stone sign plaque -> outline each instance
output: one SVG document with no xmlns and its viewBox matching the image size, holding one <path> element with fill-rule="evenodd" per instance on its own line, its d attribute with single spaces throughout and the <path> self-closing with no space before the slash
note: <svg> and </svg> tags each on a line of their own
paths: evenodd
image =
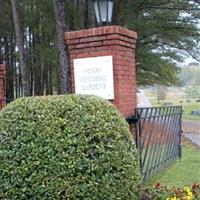
<svg viewBox="0 0 200 200">
<path fill-rule="evenodd" d="M 96 95 L 108 100 L 114 99 L 114 95 L 113 66 L 113 57 L 111 56 L 103 56 L 101 57 L 93 57 L 89 58 L 75 59 L 73 60 L 74 64 L 75 89 L 75 93 L 78 94 L 83 94 Z"/>
</svg>

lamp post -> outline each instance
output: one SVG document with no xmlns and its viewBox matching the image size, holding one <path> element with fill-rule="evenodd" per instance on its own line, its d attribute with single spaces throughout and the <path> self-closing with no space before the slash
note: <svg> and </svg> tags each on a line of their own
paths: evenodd
<svg viewBox="0 0 200 200">
<path fill-rule="evenodd" d="M 97 24 L 101 26 L 103 25 L 103 26 L 111 24 L 112 21 L 113 9 L 114 0 L 93 0 L 95 13 L 97 22 Z"/>
</svg>

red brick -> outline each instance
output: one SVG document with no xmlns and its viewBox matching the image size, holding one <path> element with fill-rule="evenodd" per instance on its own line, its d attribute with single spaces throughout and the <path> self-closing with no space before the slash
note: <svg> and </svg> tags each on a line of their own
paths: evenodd
<svg viewBox="0 0 200 200">
<path fill-rule="evenodd" d="M 85 48 L 92 47 L 101 46 L 102 46 L 102 42 L 100 40 L 99 42 L 95 42 L 85 43 L 80 44 L 82 43 L 78 44 L 76 44 L 74 48 L 77 49 L 82 48 L 80 49 Z"/>
<path fill-rule="evenodd" d="M 107 35 L 106 38 L 107 40 L 120 39 L 120 35 L 118 34 L 109 34 L 111 35 Z"/>
<path fill-rule="evenodd" d="M 67 43 L 68 45 L 75 44 L 79 43 L 81 41 L 78 39 L 71 39 L 67 40 Z"/>
<path fill-rule="evenodd" d="M 95 36 L 93 37 L 85 37 L 80 39 L 80 43 L 84 43 L 96 41 L 102 41 L 106 39 L 106 36 L 97 36 L 99 37 Z"/>
<path fill-rule="evenodd" d="M 75 45 L 68 45 L 68 49 L 71 50 L 75 48 Z"/>
<path fill-rule="evenodd" d="M 115 99 L 110 101 L 122 112 L 123 116 L 127 116 L 134 113 L 134 108 L 136 105 L 136 93 L 135 60 L 135 46 L 137 35 L 138 34 L 123 27 L 115 26 L 111 26 L 109 27 L 104 27 L 91 29 L 72 32 L 66 33 L 65 36 L 66 42 L 69 46 L 70 52 L 71 65 L 73 88 L 74 92 L 73 61 L 72 63 L 73 59 L 91 57 L 113 55 L 114 71 L 114 83 Z"/>
</svg>

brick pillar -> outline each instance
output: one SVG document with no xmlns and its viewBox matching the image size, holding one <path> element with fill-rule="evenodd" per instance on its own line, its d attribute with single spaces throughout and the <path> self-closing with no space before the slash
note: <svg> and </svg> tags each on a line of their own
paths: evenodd
<svg viewBox="0 0 200 200">
<path fill-rule="evenodd" d="M 126 117 L 134 114 L 134 110 L 136 107 L 136 79 L 135 56 L 135 47 L 136 43 L 137 33 L 122 27 L 116 26 L 106 26 L 108 27 L 103 27 L 85 30 L 70 32 L 65 33 L 65 39 L 69 49 L 71 68 L 72 90 L 75 93 L 74 76 L 74 71 L 73 60 L 79 58 L 84 58 L 104 56 L 113 56 L 114 84 L 114 91 L 115 99 L 110 101 L 120 110 L 124 117 Z"/>
<path fill-rule="evenodd" d="M 2 107 L 5 106 L 5 102 L 6 104 L 5 99 L 5 90 L 4 86 L 5 74 L 5 65 L 1 64 L 0 65 L 0 111 Z"/>
</svg>

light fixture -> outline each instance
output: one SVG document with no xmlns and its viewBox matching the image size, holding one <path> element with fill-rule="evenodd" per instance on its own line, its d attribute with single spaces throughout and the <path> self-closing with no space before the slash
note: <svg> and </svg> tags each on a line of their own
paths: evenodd
<svg viewBox="0 0 200 200">
<path fill-rule="evenodd" d="M 93 0 L 95 13 L 98 26 L 99 25 L 107 25 L 111 24 L 112 21 L 113 9 L 114 0 Z"/>
</svg>

